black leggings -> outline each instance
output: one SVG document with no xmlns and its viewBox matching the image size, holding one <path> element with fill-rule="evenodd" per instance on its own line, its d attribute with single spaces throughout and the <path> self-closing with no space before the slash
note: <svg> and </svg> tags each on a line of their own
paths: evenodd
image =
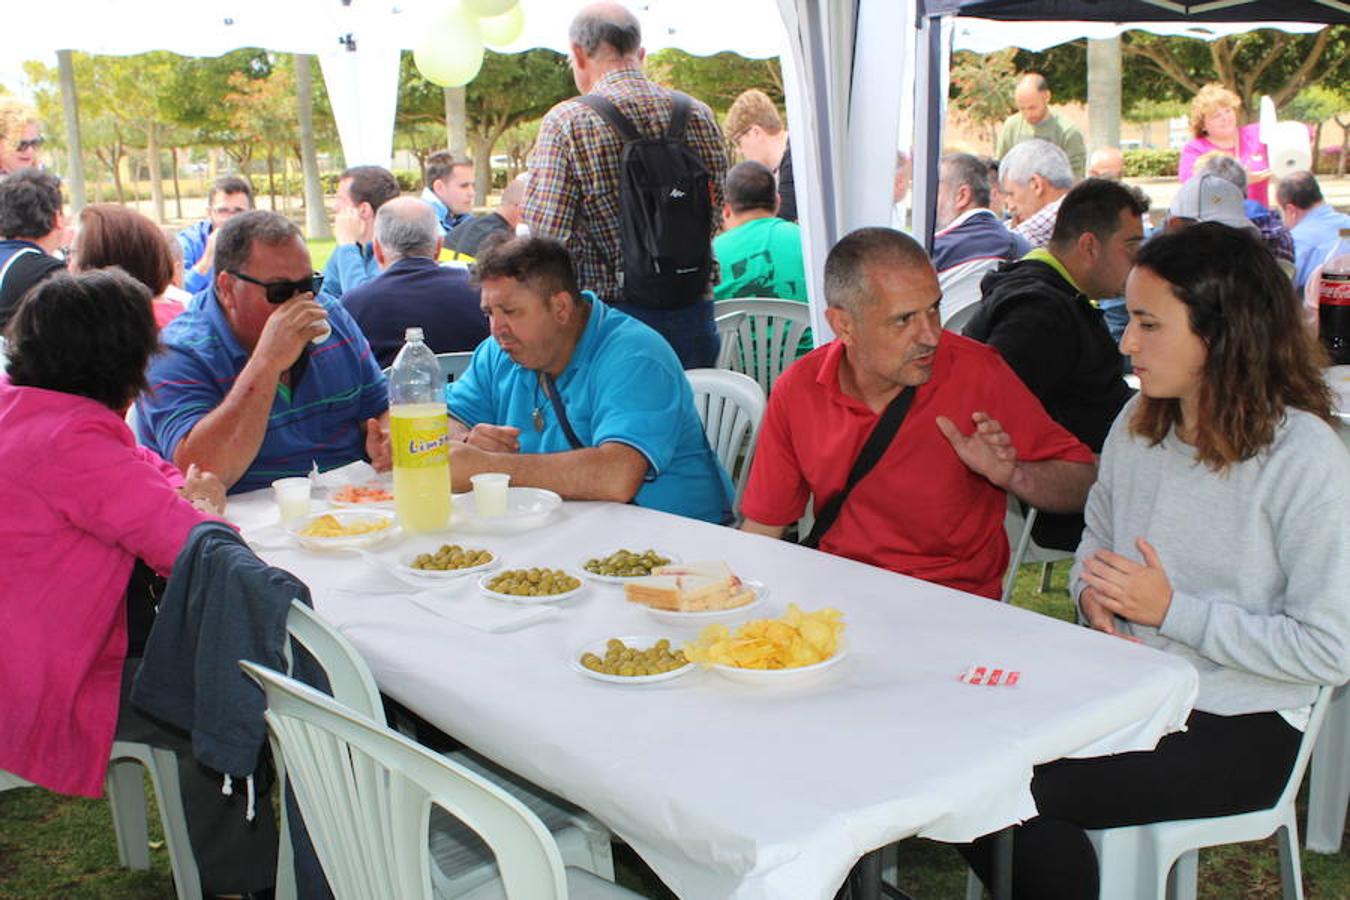
<svg viewBox="0 0 1350 900">
<path fill-rule="evenodd" d="M 1226 717 L 1197 711 L 1188 718 L 1188 730 L 1163 737 L 1155 750 L 1084 759 L 1065 759 L 1036 767 L 1031 785 L 1039 815 L 1014 829 L 1013 894 L 1018 898 L 1097 900 L 1100 878 L 1095 854 L 1084 830 L 1234 814 L 1272 807 L 1286 786 L 1303 734 L 1273 712 Z M 987 836 L 959 849 L 986 885 L 991 883 L 993 836 Z"/>
</svg>

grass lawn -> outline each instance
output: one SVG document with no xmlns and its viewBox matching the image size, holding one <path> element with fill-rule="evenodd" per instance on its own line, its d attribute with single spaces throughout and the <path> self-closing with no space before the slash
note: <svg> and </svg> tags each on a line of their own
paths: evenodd
<svg viewBox="0 0 1350 900">
<path fill-rule="evenodd" d="M 312 264 L 315 271 L 322 272 L 336 246 L 336 240 L 331 239 L 307 239 L 312 259 Z"/>
<path fill-rule="evenodd" d="M 35 787 L 0 792 L 0 900 L 53 897 L 122 900 L 175 897 L 166 851 L 160 845 L 152 854 L 152 869 L 144 873 L 120 869 L 107 801 L 61 797 Z M 1205 900 L 1280 898 L 1278 857 L 1273 840 L 1201 851 L 1199 896 Z M 916 898 L 963 898 L 966 871 L 958 854 L 949 846 L 923 840 L 909 840 L 899 846 L 900 887 Z M 1350 897 L 1350 843 L 1348 839 L 1343 851 L 1333 856 L 1303 853 L 1305 896 L 1312 900 Z M 1014 603 L 1047 615 L 1073 620 L 1073 608 L 1066 589 L 1068 564 L 1056 565 L 1050 591 L 1038 595 L 1040 565 L 1026 565 L 1019 574 Z M 615 850 L 620 882 L 653 898 L 673 898 L 629 848 Z M 152 840 L 159 840 L 156 814 L 152 811 Z M 316 268 L 322 269 L 318 248 L 314 249 Z"/>
</svg>

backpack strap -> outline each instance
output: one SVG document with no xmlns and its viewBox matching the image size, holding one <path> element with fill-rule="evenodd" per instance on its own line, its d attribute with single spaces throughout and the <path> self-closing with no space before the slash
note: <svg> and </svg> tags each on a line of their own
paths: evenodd
<svg viewBox="0 0 1350 900">
<path fill-rule="evenodd" d="M 3 285 L 4 279 L 15 262 L 24 256 L 34 254 L 41 254 L 41 251 L 32 247 L 22 247 L 10 256 L 0 268 L 0 285 Z"/>
<path fill-rule="evenodd" d="M 622 141 L 626 144 L 641 140 L 642 136 L 638 131 L 630 119 L 623 115 L 613 103 L 605 97 L 593 93 L 583 95 L 575 98 L 580 102 L 590 108 L 604 119 L 619 136 Z"/>
<path fill-rule="evenodd" d="M 673 106 L 671 118 L 665 136 L 668 140 L 679 141 L 683 140 L 688 118 L 692 105 L 690 98 L 686 94 L 676 91 L 672 91 Z"/>
</svg>

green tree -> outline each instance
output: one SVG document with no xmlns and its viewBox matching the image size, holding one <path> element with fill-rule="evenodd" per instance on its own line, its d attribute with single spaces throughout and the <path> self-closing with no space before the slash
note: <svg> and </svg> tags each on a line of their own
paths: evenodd
<svg viewBox="0 0 1350 900">
<path fill-rule="evenodd" d="M 675 48 L 667 48 L 654 53 L 647 59 L 647 75 L 657 82 L 681 91 L 704 102 L 720 115 L 725 114 L 736 97 L 743 91 L 754 88 L 764 91 L 781 109 L 785 101 L 781 68 L 777 58 L 749 59 L 729 51 L 708 56 L 696 56 Z"/>
<path fill-rule="evenodd" d="M 1340 123 L 1338 116 L 1344 115 L 1350 118 L 1350 94 L 1344 93 L 1326 85 L 1313 85 L 1299 92 L 1283 111 L 1284 117 L 1313 125 L 1314 129 L 1312 148 L 1313 170 L 1316 171 L 1319 160 L 1323 126 L 1326 121 L 1334 118 Z M 1342 153 L 1343 158 L 1345 150 L 1343 140 Z"/>
<path fill-rule="evenodd" d="M 976 127 L 986 131 L 991 145 L 996 141 L 998 128 L 1013 106 L 1013 94 L 1017 73 L 1013 60 L 1016 50 L 1009 49 L 982 56 L 978 54 L 962 51 L 953 55 L 950 76 L 949 103 L 954 113 Z"/>
</svg>

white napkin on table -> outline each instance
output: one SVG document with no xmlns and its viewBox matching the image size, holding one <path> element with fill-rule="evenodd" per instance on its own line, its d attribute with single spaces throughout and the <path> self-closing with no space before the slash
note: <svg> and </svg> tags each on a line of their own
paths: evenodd
<svg viewBox="0 0 1350 900">
<path fill-rule="evenodd" d="M 462 625 L 489 633 L 498 633 L 522 628 L 555 614 L 558 610 L 551 605 L 516 605 L 491 599 L 475 592 L 467 592 L 454 596 L 428 591 L 413 594 L 409 599 L 421 608 Z"/>
</svg>

